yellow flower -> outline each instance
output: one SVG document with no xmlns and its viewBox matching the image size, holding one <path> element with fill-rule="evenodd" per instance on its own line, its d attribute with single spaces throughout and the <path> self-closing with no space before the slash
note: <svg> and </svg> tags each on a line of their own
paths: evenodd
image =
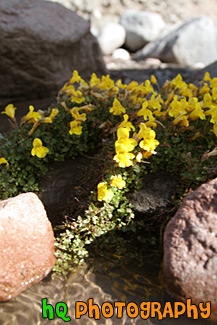
<svg viewBox="0 0 217 325">
<path fill-rule="evenodd" d="M 129 152 L 133 150 L 137 146 L 137 142 L 135 139 L 129 138 L 129 129 L 127 128 L 119 128 L 117 131 L 117 135 L 118 139 L 115 143 L 116 153 L 123 152 Z"/>
<path fill-rule="evenodd" d="M 102 182 L 100 183 L 99 183 L 97 187 L 98 193 L 98 201 L 110 201 L 112 199 L 113 195 L 114 195 L 112 191 L 107 189 L 107 185 L 103 182 Z"/>
<path fill-rule="evenodd" d="M 82 133 L 82 127 L 79 122 L 78 122 L 74 120 L 75 121 L 71 121 L 70 124 L 70 128 L 69 132 L 72 136 L 72 134 L 81 135 Z"/>
<path fill-rule="evenodd" d="M 36 156 L 35 155 L 40 158 L 44 158 L 46 156 L 49 151 L 48 147 L 42 146 L 42 142 L 39 138 L 35 138 L 33 142 L 33 147 L 31 151 L 32 156 Z"/>
<path fill-rule="evenodd" d="M 193 96 L 196 96 L 198 91 L 198 87 L 192 83 L 188 83 L 190 84 L 188 85 L 190 90 L 191 90 Z"/>
<path fill-rule="evenodd" d="M 100 83 L 100 79 L 98 78 L 97 77 L 95 73 L 92 73 L 91 78 L 89 83 L 91 88 L 92 88 Z"/>
<path fill-rule="evenodd" d="M 138 83 L 139 82 L 133 81 L 129 83 L 126 88 L 127 90 L 134 91 L 136 88 L 138 91 L 138 86 L 139 88 Z"/>
<path fill-rule="evenodd" d="M 86 115 L 85 113 L 81 114 L 79 114 L 78 110 L 80 109 L 77 107 L 75 107 L 71 109 L 70 112 L 75 120 L 78 121 L 85 121 L 86 119 Z"/>
<path fill-rule="evenodd" d="M 130 132 L 131 128 L 134 132 L 135 131 L 135 127 L 133 126 L 131 122 L 128 122 L 129 116 L 126 114 L 124 114 L 123 119 L 124 117 L 124 121 L 120 123 L 119 128 L 127 128 Z"/>
<path fill-rule="evenodd" d="M 58 113 L 60 111 L 56 108 L 55 108 L 53 109 L 52 110 L 52 111 L 50 115 L 50 116 L 44 118 L 43 122 L 46 123 L 52 123 L 53 120 Z"/>
<path fill-rule="evenodd" d="M 3 157 L 1 157 L 0 160 L 0 164 L 7 164 L 5 165 L 9 166 L 9 164 L 7 160 Z"/>
<path fill-rule="evenodd" d="M 135 156 L 134 154 L 126 152 L 121 152 L 117 154 L 116 154 L 113 159 L 118 163 L 119 167 L 123 168 L 131 166 L 133 164 L 132 160 Z"/>
<path fill-rule="evenodd" d="M 210 131 L 214 132 L 214 133 L 217 138 L 217 124 L 216 122 L 213 126 L 213 129 Z"/>
<path fill-rule="evenodd" d="M 146 138 L 155 137 L 155 135 L 156 135 L 154 130 L 153 130 L 149 127 L 147 127 L 145 123 L 140 123 L 139 128 L 140 126 L 140 132 L 139 130 L 138 134 L 134 137 L 139 140 L 142 138 Z"/>
<path fill-rule="evenodd" d="M 122 115 L 120 114 L 125 113 L 125 109 L 118 100 L 118 99 L 115 98 L 113 104 L 112 108 L 110 108 L 110 113 L 113 113 L 113 115 Z"/>
<path fill-rule="evenodd" d="M 210 80 L 210 87 L 212 88 L 217 87 L 217 78 L 216 77 Z"/>
<path fill-rule="evenodd" d="M 79 75 L 77 70 L 74 70 L 73 73 L 72 77 L 69 82 L 72 84 L 76 82 L 82 81 L 81 80 L 81 76 Z"/>
<path fill-rule="evenodd" d="M 204 112 L 201 107 L 200 103 L 196 103 L 195 108 L 189 115 L 189 118 L 193 120 L 195 120 L 199 118 L 203 120 L 207 119 L 206 118 Z"/>
<path fill-rule="evenodd" d="M 183 113 L 181 114 L 177 117 L 175 119 L 173 122 L 174 125 L 180 124 L 180 126 L 183 126 L 188 127 L 189 125 L 188 118 L 186 114 L 187 113 Z"/>
<path fill-rule="evenodd" d="M 207 83 L 204 83 L 204 86 L 200 89 L 199 94 L 209 93 L 210 91 L 210 89 Z"/>
<path fill-rule="evenodd" d="M 211 115 L 211 117 L 210 122 L 214 124 L 216 124 L 217 122 L 217 105 L 212 105 L 210 109 L 207 111 L 206 110 L 206 115 Z"/>
<path fill-rule="evenodd" d="M 127 87 L 128 86 L 123 84 L 121 79 L 119 79 L 116 81 L 116 85 L 118 88 L 122 88 L 123 89 Z"/>
<path fill-rule="evenodd" d="M 171 81 L 171 85 L 175 86 L 176 90 L 177 88 L 181 89 L 185 89 L 186 87 L 186 83 L 182 80 L 182 76 L 179 74 Z"/>
<path fill-rule="evenodd" d="M 144 139 L 141 142 L 140 140 L 139 146 L 143 149 L 149 152 L 154 153 L 155 153 L 155 148 L 156 150 L 157 145 L 159 145 L 159 141 L 154 138 L 150 138 L 152 137 Z"/>
<path fill-rule="evenodd" d="M 123 139 L 128 139 L 129 137 L 129 129 L 124 127 L 125 128 L 119 127 L 117 131 L 117 136 L 118 140 Z"/>
<path fill-rule="evenodd" d="M 211 81 L 210 74 L 209 72 L 206 72 L 204 76 L 203 81 L 207 82 L 205 81 Z"/>
<path fill-rule="evenodd" d="M 161 105 L 163 102 L 163 98 L 162 100 L 161 95 L 159 95 L 156 97 L 154 93 L 151 97 L 151 98 L 148 103 L 148 107 L 156 110 L 160 110 L 161 109 Z"/>
<path fill-rule="evenodd" d="M 153 115 L 151 111 L 152 110 L 150 110 L 146 107 L 148 107 L 148 102 L 146 101 L 144 101 L 142 105 L 142 107 L 137 113 L 138 116 L 143 116 L 144 120 L 147 120 L 148 117 L 150 119 L 148 120 L 153 119 Z"/>
<path fill-rule="evenodd" d="M 150 92 L 154 93 L 154 90 L 149 80 L 147 80 L 145 81 L 145 85 L 144 89 L 145 93 L 152 93 Z"/>
<path fill-rule="evenodd" d="M 115 148 L 117 153 L 120 152 L 129 152 L 134 150 L 134 149 L 137 145 L 137 143 L 135 139 L 129 138 L 124 138 L 117 140 L 115 143 Z"/>
<path fill-rule="evenodd" d="M 168 96 L 167 101 L 166 99 L 165 103 L 167 106 L 174 97 L 175 96 L 174 91 L 171 91 Z"/>
<path fill-rule="evenodd" d="M 206 107 L 212 108 L 211 107 L 212 103 L 213 104 L 212 100 L 212 96 L 210 94 L 206 93 L 205 93 L 203 97 L 203 108 Z"/>
<path fill-rule="evenodd" d="M 145 152 L 139 152 L 136 157 L 136 161 L 140 163 L 142 160 L 142 158 L 147 158 L 153 154 L 152 152 L 147 151 Z"/>
<path fill-rule="evenodd" d="M 138 154 L 136 156 L 136 161 L 140 163 L 142 160 L 143 156 L 142 152 L 138 152 Z"/>
<path fill-rule="evenodd" d="M 156 84 L 157 84 L 157 80 L 155 76 L 153 75 L 151 75 L 151 83 Z"/>
<path fill-rule="evenodd" d="M 147 152 L 143 152 L 142 156 L 144 157 L 142 158 L 147 158 L 153 154 L 153 153 L 157 153 L 156 152 L 152 152 L 146 151 Z"/>
<path fill-rule="evenodd" d="M 9 104 L 4 108 L 6 109 L 2 112 L 1 113 L 1 114 L 5 114 L 12 118 L 13 120 L 15 116 L 15 114 L 16 106 L 15 108 L 13 104 Z"/>
<path fill-rule="evenodd" d="M 117 175 L 119 176 L 112 176 L 111 181 L 110 179 L 110 183 L 113 187 L 114 186 L 118 188 L 121 189 L 125 187 L 126 183 L 122 178 L 121 175 Z"/>
<path fill-rule="evenodd" d="M 34 111 L 34 108 L 31 104 L 29 107 L 29 113 L 22 118 L 25 120 L 29 120 L 29 123 L 33 123 L 35 122 L 42 117 L 40 114 L 40 113 Z"/>
<path fill-rule="evenodd" d="M 58 114 L 59 110 L 57 108 L 53 108 L 51 113 L 49 117 L 51 118 L 52 121 L 57 114 Z"/>
<path fill-rule="evenodd" d="M 135 105 L 144 101 L 144 98 L 139 96 L 138 94 L 135 94 L 131 96 L 130 97 L 133 102 L 133 105 Z"/>
<path fill-rule="evenodd" d="M 108 75 L 104 76 L 102 76 L 102 81 L 101 81 L 99 85 L 98 83 L 98 88 L 100 88 L 102 90 L 108 90 L 112 88 L 113 86 L 114 88 L 114 81 L 110 79 L 110 76 Z"/>
<path fill-rule="evenodd" d="M 156 119 L 154 117 L 153 118 L 148 121 L 147 120 L 144 124 L 148 127 L 152 127 L 155 128 L 157 125 L 156 121 L 155 123 Z"/>
<path fill-rule="evenodd" d="M 72 96 L 70 96 L 71 102 L 79 103 L 81 103 L 86 100 L 85 99 L 83 96 L 82 92 L 78 90 L 76 91 L 72 88 L 68 90 L 67 93 L 68 94 Z"/>
<path fill-rule="evenodd" d="M 187 112 L 189 108 L 189 104 L 186 99 L 187 98 L 182 98 L 180 101 L 181 107 L 181 111 L 182 113 L 186 113 Z"/>
<path fill-rule="evenodd" d="M 186 112 L 190 112 L 194 110 L 196 107 L 197 102 L 198 104 L 198 98 L 196 97 L 193 97 L 189 98 L 189 99 L 187 103 L 187 106 L 185 106 L 185 110 Z M 180 102 L 181 104 L 181 101 Z M 182 107 L 182 104 L 181 105 Z"/>
<path fill-rule="evenodd" d="M 178 97 L 176 96 L 174 96 L 173 100 L 170 105 L 171 110 L 170 108 L 168 115 L 169 113 L 169 116 L 174 117 L 176 118 L 181 112 L 182 114 L 182 109 L 181 104 L 178 100 Z"/>
<path fill-rule="evenodd" d="M 215 102 L 217 98 L 217 87 L 213 87 L 212 92 L 212 97 Z"/>
<path fill-rule="evenodd" d="M 143 139 L 139 144 L 140 147 L 145 150 L 152 153 L 156 153 L 154 151 L 157 146 L 159 143 L 155 138 L 156 134 L 154 130 L 153 130 L 149 127 L 147 127 L 144 123 L 140 123 L 140 131 L 135 135 L 135 139 L 140 140 L 142 137 Z"/>
</svg>

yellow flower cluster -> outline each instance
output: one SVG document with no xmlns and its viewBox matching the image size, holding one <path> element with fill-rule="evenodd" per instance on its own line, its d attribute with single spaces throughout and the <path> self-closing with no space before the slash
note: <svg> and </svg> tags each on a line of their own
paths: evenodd
<svg viewBox="0 0 217 325">
<path fill-rule="evenodd" d="M 81 123 L 86 120 L 86 114 L 84 113 L 80 114 L 79 112 L 79 108 L 77 107 L 75 107 L 70 110 L 70 112 L 71 114 L 74 119 L 74 120 L 70 122 L 70 128 L 69 132 L 72 136 L 72 134 L 80 135 L 82 132 L 82 128 Z"/>
<path fill-rule="evenodd" d="M 211 130 L 217 137 L 217 78 L 211 79 L 209 73 L 207 72 L 204 77 L 202 86 L 199 90 L 195 85 L 185 83 L 182 79 L 180 74 L 169 83 L 164 86 L 164 90 L 166 90 L 168 94 L 167 101 L 166 99 L 165 104 L 166 109 L 162 116 L 165 121 L 168 115 L 173 118 L 172 125 L 179 125 L 182 127 L 189 127 L 191 121 L 194 121 L 198 119 L 205 120 L 209 119 L 209 122 L 213 124 L 213 128 Z"/>
<path fill-rule="evenodd" d="M 211 79 L 209 73 L 206 73 L 200 87 L 196 87 L 193 83 L 187 83 L 183 81 L 181 75 L 179 75 L 171 81 L 167 81 L 160 92 L 155 91 L 156 87 L 160 88 L 154 75 L 151 79 L 139 84 L 134 81 L 127 85 L 123 84 L 120 79 L 115 83 L 108 74 L 100 79 L 93 73 L 88 84 L 83 80 L 75 69 L 71 78 L 63 87 L 60 91 L 57 99 L 59 103 L 65 110 L 67 114 L 71 114 L 73 119 L 69 124 L 69 135 L 82 135 L 82 125 L 88 118 L 87 113 L 100 106 L 106 107 L 107 120 L 100 120 L 101 116 L 98 116 L 96 125 L 100 122 L 99 128 L 107 127 L 106 135 L 114 138 L 114 150 L 111 155 L 116 163 L 115 166 L 123 168 L 129 167 L 156 153 L 156 149 L 160 142 L 156 138 L 158 128 L 173 128 L 173 130 L 184 129 L 189 129 L 197 120 L 201 120 L 205 122 L 209 130 L 217 136 L 217 78 Z M 32 135 L 37 127 L 42 123 L 52 123 L 59 112 L 57 108 L 52 108 L 48 117 L 44 111 L 35 111 L 33 106 L 29 105 L 29 112 L 21 119 L 21 126 L 33 122 L 33 126 L 28 135 Z M 98 184 L 98 201 L 107 201 L 111 200 L 114 194 L 114 187 L 120 189 L 125 186 L 125 182 L 120 175 L 111 177 L 109 184 L 102 182 Z M 40 158 L 44 158 L 50 150 L 42 145 L 42 141 L 38 138 L 34 138 L 31 154 Z M 7 115 L 16 123 L 15 112 L 16 108 L 10 103 L 2 113 Z M 9 164 L 3 156 L 0 160 L 0 164 Z M 193 139 L 200 137 L 200 131 L 196 130 Z"/>
<path fill-rule="evenodd" d="M 114 194 L 112 190 L 107 187 L 109 186 L 105 183 L 107 182 L 100 182 L 97 187 L 98 193 L 98 201 L 109 201 L 113 198 Z M 115 187 L 119 189 L 121 189 L 125 187 L 126 183 L 123 179 L 121 175 L 117 175 L 119 176 L 112 176 L 110 180 L 110 185 Z"/>
<path fill-rule="evenodd" d="M 130 134 L 129 128 L 125 127 L 119 127 L 117 131 L 117 140 L 115 143 L 115 148 L 116 154 L 113 159 L 118 163 L 119 167 L 128 167 L 132 165 L 133 163 L 132 158 L 133 160 L 136 156 L 132 153 L 131 153 L 137 145 L 137 141 L 134 139 L 129 137 L 129 132 Z"/>
</svg>

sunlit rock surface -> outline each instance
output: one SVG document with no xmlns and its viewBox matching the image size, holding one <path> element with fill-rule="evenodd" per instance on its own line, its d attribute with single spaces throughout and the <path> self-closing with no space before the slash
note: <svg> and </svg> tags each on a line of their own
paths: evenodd
<svg viewBox="0 0 217 325">
<path fill-rule="evenodd" d="M 0 289 L 0 301 L 5 301 L 15 297 L 20 293 L 45 277 L 51 270 L 55 264 L 54 247 L 54 236 L 51 224 L 48 219 L 42 203 L 34 193 L 26 193 L 0 202 Z"/>
</svg>

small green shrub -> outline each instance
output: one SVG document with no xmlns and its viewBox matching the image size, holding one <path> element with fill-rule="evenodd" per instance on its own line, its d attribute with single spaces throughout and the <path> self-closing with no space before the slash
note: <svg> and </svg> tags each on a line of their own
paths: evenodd
<svg viewBox="0 0 217 325">
<path fill-rule="evenodd" d="M 14 126 L 14 130 L 0 138 L 0 180 L 0 198 L 4 199 L 28 191 L 39 191 L 38 184 L 42 176 L 46 174 L 51 162 L 75 158 L 78 154 L 87 153 L 91 150 L 100 154 L 102 167 L 101 179 L 97 186 L 88 199 L 90 203 L 83 216 L 72 216 L 69 222 L 64 224 L 63 230 L 56 240 L 57 263 L 54 270 L 65 273 L 75 263 L 82 263 L 88 253 L 86 247 L 98 237 L 112 230 L 125 229 L 130 224 L 134 217 L 133 208 L 127 199 L 127 192 L 140 188 L 143 175 L 161 170 L 168 170 L 179 178 L 179 185 L 176 197 L 174 197 L 174 205 L 177 205 L 181 198 L 194 188 L 216 175 L 216 165 L 217 107 L 217 78 L 211 79 L 207 72 L 199 87 L 185 83 L 180 75 L 171 81 L 167 81 L 160 90 L 154 75 L 142 85 L 134 81 L 125 86 L 120 79 L 116 83 L 107 75 L 99 79 L 94 73 L 87 84 L 75 70 L 72 77 L 60 91 L 57 98 L 57 105 L 51 107 L 46 111 L 35 111 L 33 106 L 29 106 L 29 113 L 22 118 L 19 127 L 17 124 L 14 105 L 9 104 L 3 113 L 7 114 Z M 135 231 L 136 227 L 130 226 Z"/>
</svg>

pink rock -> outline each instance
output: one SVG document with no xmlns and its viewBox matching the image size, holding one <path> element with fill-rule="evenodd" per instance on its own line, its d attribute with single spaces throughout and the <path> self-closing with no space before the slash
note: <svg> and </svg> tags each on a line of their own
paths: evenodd
<svg viewBox="0 0 217 325">
<path fill-rule="evenodd" d="M 47 217 L 46 212 L 42 203 L 34 193 L 26 193 L 0 202 L 0 289 L 0 301 L 5 301 L 15 297 L 29 287 L 43 279 L 51 270 L 55 264 L 54 247 L 54 236 L 51 224 Z"/>
<path fill-rule="evenodd" d="M 164 248 L 163 275 L 165 283 L 169 292 L 179 300 L 186 301 L 186 298 L 191 298 L 194 304 L 209 301 L 211 302 L 211 319 L 217 321 L 217 178 L 203 185 L 186 197 L 176 214 L 167 225 L 164 237 Z"/>
</svg>

